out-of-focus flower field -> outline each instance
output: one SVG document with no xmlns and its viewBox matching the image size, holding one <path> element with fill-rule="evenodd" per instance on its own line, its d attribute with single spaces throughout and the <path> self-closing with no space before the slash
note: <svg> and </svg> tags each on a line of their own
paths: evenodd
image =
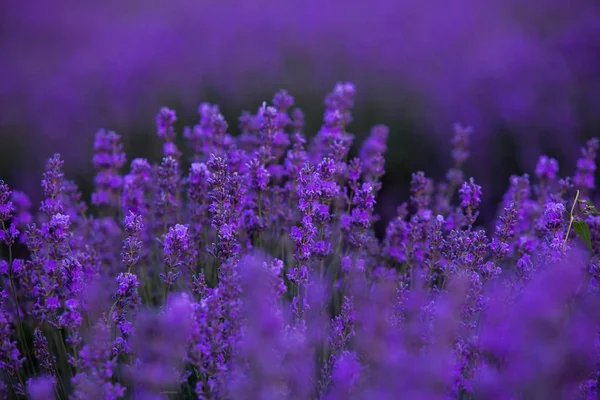
<svg viewBox="0 0 600 400">
<path fill-rule="evenodd" d="M 165 103 L 178 109 L 182 123 L 193 124 L 197 105 L 203 101 L 217 102 L 230 120 L 283 87 L 292 92 L 309 115 L 318 115 L 321 100 L 337 80 L 350 80 L 360 87 L 359 105 L 364 112 L 357 114 L 352 129 L 363 139 L 375 120 L 392 126 L 390 146 L 400 156 L 389 159 L 391 169 L 407 177 L 413 168 L 424 168 L 414 153 L 446 157 L 444 146 L 429 147 L 432 135 L 451 136 L 450 124 L 459 122 L 476 127 L 472 154 L 479 162 L 495 160 L 497 171 L 506 161 L 496 154 L 514 156 L 513 164 L 523 170 L 532 168 L 536 154 L 547 152 L 566 160 L 599 126 L 594 107 L 600 104 L 600 81 L 596 67 L 600 61 L 600 6 L 592 0 L 523 2 L 515 0 L 392 1 L 388 0 L 346 2 L 337 0 L 296 2 L 264 0 L 244 1 L 133 0 L 92 3 L 71 0 L 43 1 L 27 0 L 4 5 L 0 14 L 0 108 L 0 144 L 4 150 L 0 168 L 11 176 L 30 171 L 28 182 L 33 187 L 47 157 L 59 150 L 74 170 L 89 173 L 93 132 L 102 126 L 123 134 L 128 149 L 139 152 L 139 143 L 148 144 L 152 128 L 146 117 Z M 313 131 L 319 127 L 319 119 L 308 119 Z M 442 172 L 443 159 L 430 172 Z M 480 171 L 482 182 L 491 180 Z"/>
</svg>

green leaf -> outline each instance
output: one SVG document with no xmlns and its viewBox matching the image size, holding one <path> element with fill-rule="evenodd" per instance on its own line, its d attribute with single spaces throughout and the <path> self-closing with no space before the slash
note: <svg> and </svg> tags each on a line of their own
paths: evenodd
<svg viewBox="0 0 600 400">
<path fill-rule="evenodd" d="M 583 239 L 590 251 L 592 251 L 591 236 L 591 234 L 588 226 L 586 222 L 584 221 L 574 221 L 572 226 L 574 230 L 581 239 Z"/>
</svg>

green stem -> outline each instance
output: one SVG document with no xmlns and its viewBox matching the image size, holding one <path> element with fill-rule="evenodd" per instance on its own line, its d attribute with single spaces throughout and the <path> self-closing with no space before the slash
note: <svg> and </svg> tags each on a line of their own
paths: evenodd
<svg viewBox="0 0 600 400">
<path fill-rule="evenodd" d="M 30 358 L 31 353 L 28 347 L 27 341 L 25 335 L 24 326 L 20 314 L 18 299 L 16 288 L 14 281 L 13 270 L 12 268 L 13 262 L 12 246 L 8 246 L 9 262 L 9 279 L 14 302 L 17 319 L 18 323 L 17 327 L 17 332 L 18 336 L 22 343 L 24 349 L 26 353 L 25 355 L 27 359 L 27 365 L 30 370 L 31 374 L 35 374 L 35 369 L 32 363 L 31 356 Z M 4 222 L 2 222 L 2 227 L 5 232 L 7 231 L 6 226 Z"/>
<path fill-rule="evenodd" d="M 574 220 L 574 212 L 576 204 L 578 204 L 579 197 L 580 195 L 580 191 L 578 190 L 577 189 L 575 199 L 571 208 L 569 219 L 569 223 L 568 227 L 562 247 L 563 251 L 567 250 L 566 249 L 566 246 L 569 236 Z"/>
</svg>

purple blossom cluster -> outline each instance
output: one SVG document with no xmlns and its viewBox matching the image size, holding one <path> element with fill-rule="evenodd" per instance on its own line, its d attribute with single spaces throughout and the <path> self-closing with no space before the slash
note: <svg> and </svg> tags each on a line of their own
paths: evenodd
<svg viewBox="0 0 600 400">
<path fill-rule="evenodd" d="M 45 197 L 36 213 L 26 195 L 0 182 L 0 392 L 2 398 L 61 399 L 388 399 L 437 399 L 598 398 L 600 387 L 600 216 L 592 202 L 598 140 L 590 140 L 583 149 L 573 177 L 560 177 L 557 160 L 541 155 L 533 176 L 512 176 L 492 231 L 477 225 L 483 189 L 467 174 L 471 128 L 456 125 L 452 154 L 455 161 L 442 181 L 436 182 L 421 171 L 412 175 L 409 199 L 401 203 L 381 238 L 374 231 L 376 198 L 382 186 L 388 127 L 374 126 L 367 140 L 354 151 L 351 126 L 355 87 L 342 82 L 327 96 L 322 128 L 310 139 L 304 134 L 303 115 L 288 92 L 281 91 L 254 113 L 244 113 L 239 121 L 240 135 L 232 135 L 217 105 L 201 104 L 200 123 L 183 131 L 189 149 L 179 150 L 175 111 L 163 107 L 156 117 L 158 136 L 164 140 L 164 157 L 160 163 L 134 158 L 127 173 L 119 135 L 102 129 L 97 135 L 94 163 L 97 173 L 89 208 L 74 183 L 66 180 L 60 155 L 50 157 L 42 181 Z"/>
</svg>

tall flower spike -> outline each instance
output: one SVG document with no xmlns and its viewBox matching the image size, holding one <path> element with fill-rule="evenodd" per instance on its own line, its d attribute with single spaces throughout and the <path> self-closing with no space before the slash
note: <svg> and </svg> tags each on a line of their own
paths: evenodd
<svg viewBox="0 0 600 400">
<path fill-rule="evenodd" d="M 563 253 L 565 218 L 566 209 L 563 203 L 559 202 L 547 202 L 544 211 L 542 218 L 538 222 L 537 230 L 542 234 L 544 239 L 541 243 L 542 245 L 542 256 L 549 262 L 559 261 L 562 257 Z"/>
<path fill-rule="evenodd" d="M 191 335 L 193 306 L 189 299 L 186 295 L 171 296 L 165 307 L 164 311 L 159 315 L 146 313 L 139 316 L 133 348 L 139 359 L 132 369 L 133 391 L 133 398 L 146 399 L 162 399 L 164 392 L 176 390 L 181 384 L 183 373 L 182 369 L 185 359 Z"/>
<path fill-rule="evenodd" d="M 177 120 L 176 112 L 166 107 L 162 107 L 156 117 L 157 132 L 159 137 L 161 137 L 165 142 L 163 148 L 163 155 L 166 157 L 172 157 L 178 160 L 181 156 L 181 153 L 174 142 L 176 137 L 174 125 Z"/>
<path fill-rule="evenodd" d="M 5 244 L 6 246 L 11 247 L 20 234 L 13 222 L 9 227 L 7 222 L 13 217 L 13 213 L 15 208 L 12 201 L 10 201 L 11 196 L 11 192 L 8 186 L 0 179 L 0 242 Z"/>
<path fill-rule="evenodd" d="M 356 191 L 352 200 L 352 209 L 350 215 L 343 215 L 341 221 L 341 230 L 345 233 L 345 238 L 350 246 L 355 249 L 361 248 L 367 243 L 368 237 L 368 231 L 371 225 L 373 216 L 372 215 L 375 202 L 374 189 L 370 183 L 363 183 L 361 187 Z"/>
<path fill-rule="evenodd" d="M 4 372 L 16 382 L 22 366 L 25 360 L 21 355 L 17 346 L 17 342 L 12 339 L 14 338 L 13 331 L 14 327 L 13 316 L 9 313 L 5 303 L 8 296 L 7 291 L 3 290 L 0 293 L 0 366 L 3 372 Z"/>
<path fill-rule="evenodd" d="M 210 190 L 209 194 L 211 202 L 209 210 L 213 216 L 212 223 L 212 227 L 217 230 L 217 241 L 214 245 L 211 251 L 213 256 L 224 262 L 237 255 L 239 247 L 237 228 L 237 221 L 233 220 L 235 208 L 234 206 L 239 200 L 239 193 L 234 196 L 235 192 L 239 192 L 239 174 L 230 174 L 227 160 L 222 158 L 212 155 L 207 165 L 211 173 L 208 182 L 210 186 Z"/>
<path fill-rule="evenodd" d="M 170 227 L 168 232 L 165 236 L 164 243 L 164 250 L 165 264 L 168 266 L 166 274 L 161 274 L 161 278 L 169 288 L 174 285 L 180 274 L 182 269 L 185 271 L 189 267 L 194 265 L 193 248 L 188 231 L 188 227 L 183 225 L 178 224 L 173 227 Z"/>
<path fill-rule="evenodd" d="M 548 156 L 541 156 L 538 161 L 536 165 L 535 173 L 537 178 L 542 181 L 551 181 L 557 178 L 559 168 L 557 160 L 553 158 L 549 158 Z"/>
<path fill-rule="evenodd" d="M 158 136 L 162 138 L 167 142 L 172 142 L 175 138 L 175 134 L 174 125 L 177 120 L 176 112 L 168 107 L 162 107 L 156 116 L 156 123 Z"/>
<path fill-rule="evenodd" d="M 48 342 L 41 330 L 36 329 L 33 336 L 34 354 L 40 366 L 44 371 L 44 372 L 50 376 L 55 377 L 56 371 L 55 367 L 56 363 L 56 357 L 50 352 Z"/>
<path fill-rule="evenodd" d="M 285 321 L 277 308 L 270 282 L 268 271 L 260 267 L 260 259 L 256 257 L 248 257 L 242 260 L 244 267 L 240 272 L 243 299 L 241 310 L 246 321 L 244 334 L 241 339 L 233 360 L 231 379 L 228 383 L 228 390 L 232 398 L 242 398 L 251 390 L 261 393 L 269 398 L 279 398 L 286 393 L 279 383 L 283 381 L 284 372 L 282 365 L 285 354 L 284 343 L 284 325 Z M 267 346 L 270 350 L 264 351 Z"/>
<path fill-rule="evenodd" d="M 64 162 L 61 158 L 59 154 L 55 154 L 52 158 L 49 159 L 46 165 L 46 171 L 43 175 L 42 186 L 44 190 L 45 199 L 42 202 L 40 209 L 43 212 L 48 216 L 63 212 L 63 205 L 61 199 L 61 195 L 63 190 L 64 180 L 64 174 L 62 170 Z"/>
<path fill-rule="evenodd" d="M 127 320 L 127 316 L 130 311 L 136 311 L 140 303 L 140 299 L 138 293 L 139 282 L 136 275 L 129 273 L 120 273 L 116 279 L 118 286 L 117 292 L 113 295 L 114 304 L 112 308 L 111 322 L 115 325 L 119 332 L 120 337 L 117 341 L 117 350 L 128 353 L 130 352 L 129 341 L 133 333 L 133 328 L 131 323 Z"/>
<path fill-rule="evenodd" d="M 337 83 L 333 91 L 326 97 L 325 104 L 328 109 L 333 110 L 338 110 L 342 113 L 343 123 L 345 125 L 349 124 L 351 121 L 350 111 L 354 105 L 354 98 L 356 94 L 356 87 L 352 84 L 347 82 L 345 83 Z"/>
<path fill-rule="evenodd" d="M 600 140 L 595 138 L 588 141 L 585 147 L 581 149 L 581 157 L 577 163 L 577 170 L 573 179 L 576 186 L 582 191 L 584 195 L 595 188 L 595 180 L 596 162 L 595 162 L 598 150 L 600 146 Z"/>
<path fill-rule="evenodd" d="M 332 373 L 337 359 L 355 334 L 354 326 L 356 317 L 355 316 L 353 298 L 344 297 L 340 315 L 336 316 L 332 322 L 332 330 L 329 339 L 330 356 L 325 362 L 321 371 L 320 390 L 323 396 L 326 392 L 332 377 Z"/>
<path fill-rule="evenodd" d="M 353 139 L 353 135 L 347 133 L 345 128 L 352 121 L 351 112 L 354 103 L 355 87 L 349 83 L 338 83 L 333 90 L 327 97 L 325 101 L 326 109 L 323 120 L 323 125 L 311 143 L 310 149 L 313 163 L 319 163 L 322 157 L 327 156 L 332 158 L 339 164 L 340 172 L 343 172 L 343 161 L 350 149 Z"/>
<path fill-rule="evenodd" d="M 101 129 L 96 134 L 94 149 L 95 154 L 93 158 L 93 164 L 96 172 L 95 182 L 96 188 L 92 196 L 92 204 L 99 207 L 105 207 L 114 208 L 118 207 L 120 195 L 123 179 L 119 172 L 126 162 L 126 158 L 122 145 L 120 136 L 114 132 Z"/>
<path fill-rule="evenodd" d="M 165 228 L 175 220 L 177 212 L 180 206 L 179 192 L 180 186 L 180 174 L 178 161 L 172 157 L 165 157 L 162 162 L 158 170 L 158 189 L 155 195 L 154 204 L 157 222 L 161 228 Z"/>
<path fill-rule="evenodd" d="M 477 218 L 478 214 L 477 210 L 481 202 L 481 186 L 475 184 L 474 179 L 470 178 L 469 182 L 464 182 L 462 186 L 459 191 L 460 198 L 461 202 L 461 206 L 465 212 L 467 220 L 467 225 L 472 226 Z"/>
<path fill-rule="evenodd" d="M 504 209 L 502 214 L 496 227 L 495 236 L 491 242 L 490 247 L 495 258 L 499 260 L 502 259 L 508 255 L 511 249 L 511 242 L 515 235 L 514 229 L 518 215 L 518 211 L 516 207 L 515 203 L 510 203 L 509 206 Z"/>
<path fill-rule="evenodd" d="M 410 244 L 409 235 L 411 228 L 409 224 L 405 219 L 407 214 L 407 204 L 405 203 L 398 208 L 397 216 L 389 222 L 386 231 L 383 247 L 384 256 L 391 261 L 401 264 L 406 261 Z"/>
<path fill-rule="evenodd" d="M 13 191 L 11 195 L 10 200 L 13 204 L 14 210 L 14 214 L 12 219 L 12 223 L 18 228 L 23 228 L 23 229 L 33 221 L 33 217 L 30 211 L 32 205 L 31 201 L 28 196 L 24 193 L 19 191 Z M 2 185 L 0 182 L 0 186 Z M 0 214 L 2 214 L 1 210 Z"/>
<path fill-rule="evenodd" d="M 380 180 L 384 173 L 384 164 L 385 162 L 384 155 L 387 150 L 386 142 L 389 134 L 389 128 L 384 125 L 377 125 L 372 128 L 369 136 L 361 148 L 359 155 L 363 164 L 365 179 L 373 185 L 376 193 L 380 190 L 381 186 Z"/>
<path fill-rule="evenodd" d="M 184 135 L 190 142 L 194 155 L 194 161 L 199 161 L 206 162 L 212 153 L 223 157 L 225 148 L 230 139 L 227 134 L 228 125 L 220 111 L 218 106 L 207 103 L 202 103 L 199 107 L 200 120 L 199 124 L 186 131 Z"/>
<path fill-rule="evenodd" d="M 210 203 L 209 194 L 209 185 L 208 181 L 211 173 L 205 163 L 192 163 L 187 180 L 188 188 L 187 192 L 188 204 L 188 208 L 191 221 L 190 227 L 192 236 L 195 242 L 197 247 L 200 247 L 201 241 L 207 240 L 210 227 L 210 220 L 209 207 Z M 206 247 L 207 243 L 202 243 L 202 247 Z"/>
<path fill-rule="evenodd" d="M 131 162 L 131 172 L 124 177 L 123 204 L 123 211 L 126 216 L 129 211 L 142 215 L 145 215 L 149 207 L 147 197 L 150 193 L 150 186 L 152 182 L 152 168 L 146 159 L 136 158 Z"/>
<path fill-rule="evenodd" d="M 4 223 L 11 219 L 14 210 L 14 206 L 12 201 L 10 201 L 11 196 L 11 192 L 8 185 L 4 183 L 4 181 L 0 179 L 0 223 Z"/>
<path fill-rule="evenodd" d="M 464 127 L 459 124 L 454 124 L 454 129 L 455 135 L 452 140 L 452 144 L 453 148 L 452 153 L 452 157 L 455 163 L 453 167 L 447 173 L 446 180 L 455 188 L 463 182 L 464 176 L 462 169 L 463 164 L 468 158 L 470 154 L 469 149 L 470 136 L 472 135 L 473 130 L 470 126 Z"/>
<path fill-rule="evenodd" d="M 73 398 L 76 400 L 83 400 L 96 398 L 113 399 L 119 399 L 123 397 L 125 393 L 125 388 L 119 382 L 115 382 L 115 378 L 117 367 L 117 362 L 115 358 L 113 343 L 111 340 L 111 330 L 109 324 L 102 318 L 96 325 L 92 331 L 90 341 L 83 346 L 75 363 L 77 369 L 77 373 L 73 378 Z"/>
<path fill-rule="evenodd" d="M 290 108 L 294 106 L 294 97 L 289 94 L 286 90 L 281 90 L 277 92 L 273 98 L 272 102 L 274 106 L 280 113 L 287 112 Z"/>
<path fill-rule="evenodd" d="M 358 385 L 360 380 L 361 372 L 363 368 L 359 361 L 356 353 L 349 351 L 345 351 L 337 358 L 336 358 L 331 379 L 332 383 L 332 389 L 330 394 L 325 398 L 329 400 L 340 400 L 350 398 L 352 398 L 353 392 Z"/>
<path fill-rule="evenodd" d="M 144 227 L 142 220 L 141 215 L 137 215 L 130 211 L 126 218 L 125 216 L 124 225 L 125 232 L 127 236 L 123 243 L 122 252 L 121 251 L 122 262 L 126 265 L 129 271 L 139 260 L 141 255 L 143 242 L 139 239 Z"/>
<path fill-rule="evenodd" d="M 558 172 L 559 168 L 557 160 L 542 155 L 538 160 L 535 171 L 536 176 L 539 182 L 539 184 L 535 186 L 535 191 L 537 195 L 538 202 L 541 204 L 549 200 L 556 200 L 561 197 L 558 194 L 554 193 L 552 189 L 556 186 L 556 181 L 558 177 Z"/>
<path fill-rule="evenodd" d="M 421 210 L 425 209 L 429 206 L 433 192 L 433 183 L 430 179 L 426 178 L 424 172 L 416 172 L 418 173 L 413 173 L 411 183 L 411 202 L 417 210 Z"/>
</svg>

